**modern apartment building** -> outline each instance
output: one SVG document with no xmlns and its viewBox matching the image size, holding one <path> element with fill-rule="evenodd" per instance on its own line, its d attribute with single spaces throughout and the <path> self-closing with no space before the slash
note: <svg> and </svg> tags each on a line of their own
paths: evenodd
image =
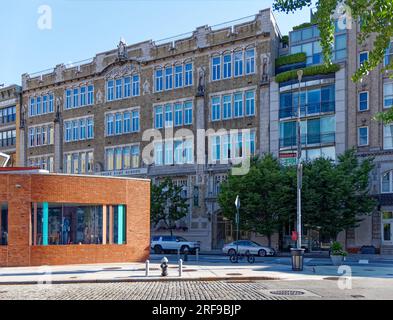
<svg viewBox="0 0 393 320">
<path fill-rule="evenodd" d="M 320 33 L 317 25 L 311 23 L 295 27 L 293 31 L 289 33 L 289 42 L 281 49 L 280 57 L 277 61 L 275 81 L 271 82 L 270 99 L 270 151 L 285 165 L 296 164 L 297 154 L 297 110 L 300 102 L 302 156 L 302 160 L 312 160 L 322 156 L 334 160 L 347 149 L 346 137 L 347 131 L 347 102 L 346 98 L 347 82 L 347 46 L 348 30 L 340 27 L 340 23 L 336 23 L 335 44 L 333 50 L 333 61 L 335 65 L 330 69 L 311 72 L 312 68 L 317 68 L 323 64 L 322 50 L 320 42 Z M 303 238 L 304 246 L 310 249 L 318 250 L 323 242 L 318 231 L 305 229 L 305 233 Z M 295 221 L 288 221 L 288 224 L 280 234 L 278 240 L 280 247 L 285 249 L 292 245 L 291 233 L 295 228 Z M 295 71 L 300 69 L 304 70 L 304 75 L 300 83 Z"/>
<path fill-rule="evenodd" d="M 253 20 L 226 27 L 199 27 L 187 37 L 164 43 L 148 41 L 127 46 L 122 39 L 117 49 L 97 54 L 92 60 L 79 65 L 58 65 L 50 72 L 39 74 L 26 74 L 22 75 L 23 101 L 20 148 L 24 150 L 23 165 L 34 166 L 58 173 L 116 176 L 149 177 L 156 183 L 167 176 L 184 189 L 183 196 L 188 199 L 189 209 L 187 217 L 178 222 L 176 233 L 192 240 L 199 240 L 203 250 L 221 248 L 225 241 L 232 240 L 232 224 L 224 219 L 219 210 L 217 199 L 220 183 L 225 180 L 229 170 L 233 164 L 240 163 L 251 155 L 269 152 L 269 124 L 270 80 L 274 72 L 274 62 L 277 56 L 281 36 L 271 10 L 267 9 L 259 12 Z M 162 225 L 153 226 L 153 233 L 166 233 Z"/>
</svg>

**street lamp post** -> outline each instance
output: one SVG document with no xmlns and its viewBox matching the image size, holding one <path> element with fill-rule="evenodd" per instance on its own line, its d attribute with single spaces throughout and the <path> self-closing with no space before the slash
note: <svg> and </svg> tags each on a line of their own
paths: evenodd
<svg viewBox="0 0 393 320">
<path fill-rule="evenodd" d="M 237 243 L 237 247 L 236 251 L 238 255 L 238 249 L 239 233 L 240 216 L 239 212 L 240 206 L 240 198 L 238 195 L 236 198 L 235 204 L 237 212 L 236 213 L 236 217 L 237 233 L 236 239 Z"/>
<path fill-rule="evenodd" d="M 301 202 L 302 180 L 302 173 L 303 169 L 301 161 L 301 154 L 302 150 L 301 139 L 301 83 L 303 75 L 303 70 L 299 70 L 297 71 L 299 85 L 298 92 L 298 96 L 297 119 L 297 234 L 298 232 L 297 239 L 297 249 L 301 249 L 302 243 L 302 234 L 301 213 Z"/>
</svg>

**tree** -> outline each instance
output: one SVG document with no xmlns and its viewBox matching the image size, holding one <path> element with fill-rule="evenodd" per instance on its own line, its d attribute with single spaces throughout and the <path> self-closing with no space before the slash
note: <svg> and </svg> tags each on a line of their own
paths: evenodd
<svg viewBox="0 0 393 320">
<path fill-rule="evenodd" d="M 175 185 L 171 179 L 167 178 L 161 183 L 156 185 L 152 184 L 151 189 L 151 218 L 152 224 L 156 225 L 162 221 L 164 222 L 173 236 L 173 231 L 176 227 L 176 222 L 187 215 L 188 207 L 187 200 L 182 195 L 182 187 Z"/>
<path fill-rule="evenodd" d="M 224 216 L 234 221 L 236 212 L 235 201 L 238 194 L 241 200 L 240 217 L 240 230 L 254 232 L 268 237 L 269 247 L 271 244 L 271 236 L 277 231 L 280 224 L 280 217 L 279 213 L 280 199 L 285 188 L 282 184 L 282 174 L 278 160 L 271 155 L 267 155 L 261 159 L 252 159 L 249 173 L 241 176 L 229 175 L 228 180 L 222 185 L 218 200 Z"/>
<path fill-rule="evenodd" d="M 370 214 L 375 207 L 376 203 L 369 193 L 369 178 L 373 165 L 373 159 L 367 158 L 361 161 L 356 157 L 355 150 L 352 149 L 339 156 L 336 164 L 327 159 L 321 158 L 305 164 L 304 171 L 302 198 L 302 210 L 304 223 L 312 229 L 320 229 L 322 234 L 331 239 L 336 240 L 339 233 L 355 227 L 362 221 L 361 217 L 365 215 Z"/>
<path fill-rule="evenodd" d="M 372 36 L 375 37 L 373 45 L 373 49 L 369 54 L 369 60 L 362 64 L 352 77 L 353 82 L 357 82 L 383 62 L 385 53 L 390 43 L 393 36 L 393 0 L 316 0 L 315 4 L 317 11 L 314 16 L 313 23 L 318 24 L 320 29 L 321 43 L 323 50 L 324 61 L 326 65 L 332 64 L 331 57 L 332 50 L 334 43 L 334 36 L 335 26 L 334 21 L 339 15 L 347 17 L 347 23 L 351 21 L 361 21 L 358 39 L 359 43 L 363 43 Z M 313 5 L 313 0 L 275 0 L 273 7 L 275 10 L 287 13 L 294 12 L 300 9 Z M 383 113 L 377 114 L 376 119 L 386 122 L 393 122 L 393 109 Z M 393 62 L 384 68 L 383 72 L 387 70 L 393 70 Z"/>
</svg>

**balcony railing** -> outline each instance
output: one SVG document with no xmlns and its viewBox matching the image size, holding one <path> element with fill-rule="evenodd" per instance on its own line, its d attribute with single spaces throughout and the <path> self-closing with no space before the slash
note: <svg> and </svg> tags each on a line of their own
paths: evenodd
<svg viewBox="0 0 393 320">
<path fill-rule="evenodd" d="M 328 101 L 330 102 L 313 103 L 305 105 L 301 105 L 301 109 L 300 116 L 303 117 L 320 114 L 323 113 L 328 113 L 335 112 L 335 101 Z M 293 106 L 289 107 L 286 107 L 280 108 L 280 119 L 287 118 L 293 118 L 297 117 L 297 106 Z"/>
<path fill-rule="evenodd" d="M 306 146 L 318 144 L 328 144 L 335 143 L 335 132 L 327 132 L 327 133 L 302 135 L 301 140 L 302 146 Z M 296 136 L 290 136 L 292 137 L 282 138 L 280 140 L 280 148 L 286 148 L 293 147 L 297 145 L 297 140 Z"/>
</svg>

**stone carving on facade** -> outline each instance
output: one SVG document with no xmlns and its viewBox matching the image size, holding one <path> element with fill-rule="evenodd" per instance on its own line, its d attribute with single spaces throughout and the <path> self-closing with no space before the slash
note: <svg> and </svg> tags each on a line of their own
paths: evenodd
<svg viewBox="0 0 393 320">
<path fill-rule="evenodd" d="M 146 95 L 151 94 L 150 88 L 150 84 L 148 80 L 146 79 L 144 83 L 143 84 L 143 95 Z"/>
<path fill-rule="evenodd" d="M 262 83 L 266 83 L 269 82 L 270 76 L 269 68 L 270 62 L 270 54 L 262 54 L 261 57 L 262 64 L 261 65 L 261 81 Z"/>
<path fill-rule="evenodd" d="M 100 89 L 99 88 L 96 94 L 96 100 L 98 104 L 102 104 L 103 102 L 103 95 Z"/>
<path fill-rule="evenodd" d="M 121 39 L 118 46 L 118 60 L 122 61 L 127 60 L 128 60 L 128 54 L 125 41 L 122 39 Z"/>
<path fill-rule="evenodd" d="M 201 68 L 198 68 L 198 87 L 197 96 L 204 96 L 205 94 L 205 76 L 206 78 L 205 70 L 203 67 L 199 67 Z"/>
<path fill-rule="evenodd" d="M 56 99 L 56 107 L 55 118 L 54 122 L 56 123 L 60 122 L 61 114 L 60 108 L 61 104 L 61 99 L 62 98 L 58 97 Z"/>
<path fill-rule="evenodd" d="M 26 115 L 27 105 L 23 105 L 22 107 L 21 105 L 20 116 L 20 129 L 25 129 L 26 117 Z"/>
</svg>

